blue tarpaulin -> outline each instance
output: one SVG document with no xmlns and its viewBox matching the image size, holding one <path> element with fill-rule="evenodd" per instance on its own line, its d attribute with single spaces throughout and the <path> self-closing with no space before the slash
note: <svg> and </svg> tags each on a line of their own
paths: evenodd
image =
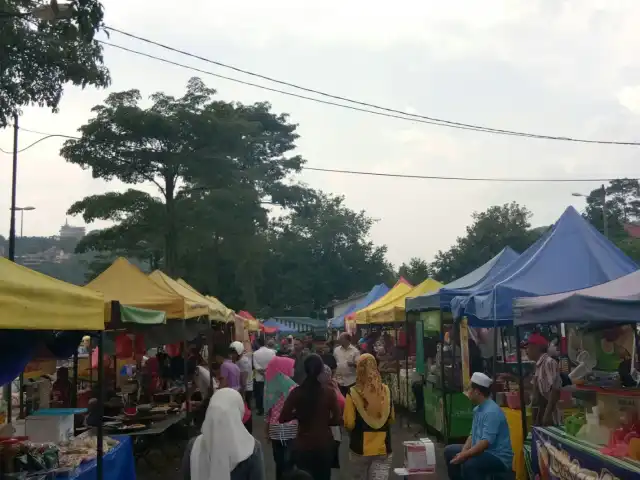
<svg viewBox="0 0 640 480">
<path fill-rule="evenodd" d="M 345 329 L 345 317 L 350 314 L 366 307 L 380 298 L 388 292 L 390 288 L 383 284 L 375 285 L 366 296 L 347 309 L 344 313 L 329 320 L 328 325 L 334 329 Z"/>
<path fill-rule="evenodd" d="M 268 327 L 272 327 L 277 329 L 279 333 L 296 333 L 297 331 L 294 327 L 289 327 L 273 319 L 269 319 L 264 322 L 263 323 L 264 326 Z"/>
<path fill-rule="evenodd" d="M 406 311 L 420 311 L 441 309 L 446 311 L 450 310 L 451 301 L 454 297 L 468 295 L 474 292 L 474 288 L 486 280 L 495 276 L 507 266 L 517 259 L 519 255 L 514 250 L 507 246 L 498 254 L 481 266 L 464 276 L 442 287 L 439 291 L 412 298 L 406 299 Z"/>
<path fill-rule="evenodd" d="M 452 309 L 456 317 L 467 316 L 471 326 L 482 327 L 513 323 L 513 300 L 519 297 L 528 297 L 558 293 L 589 287 L 610 281 L 637 270 L 637 265 L 582 217 L 573 207 L 568 207 L 552 228 L 495 277 L 488 279 L 476 288 L 471 296 L 462 298 L 457 296 L 452 302 Z"/>
</svg>

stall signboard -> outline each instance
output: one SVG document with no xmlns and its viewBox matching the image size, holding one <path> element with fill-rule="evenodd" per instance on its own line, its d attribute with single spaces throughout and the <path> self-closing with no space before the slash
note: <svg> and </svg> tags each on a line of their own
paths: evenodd
<svg viewBox="0 0 640 480">
<path fill-rule="evenodd" d="M 582 442 L 555 428 L 547 428 L 537 427 L 533 429 L 532 442 L 532 468 L 535 480 L 623 480 L 640 477 L 640 463 L 612 457 L 601 454 L 596 447 Z"/>
</svg>

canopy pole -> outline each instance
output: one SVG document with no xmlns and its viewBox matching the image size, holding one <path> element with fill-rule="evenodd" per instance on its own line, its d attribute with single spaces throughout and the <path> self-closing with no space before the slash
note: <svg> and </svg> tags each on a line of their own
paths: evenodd
<svg viewBox="0 0 640 480">
<path fill-rule="evenodd" d="M 498 344 L 498 329 L 499 329 L 497 321 L 495 319 L 493 331 L 494 343 L 492 365 L 492 385 L 494 385 L 496 380 L 497 374 L 497 366 Z M 497 394 L 494 387 L 492 390 L 492 397 L 495 402 Z"/>
<path fill-rule="evenodd" d="M 516 326 L 515 329 L 517 362 L 518 366 L 519 388 L 519 393 L 521 408 L 522 431 L 523 435 L 523 441 L 526 441 L 528 432 L 527 423 L 527 411 L 525 401 L 522 358 L 521 349 L 520 327 Z"/>
<path fill-rule="evenodd" d="M 411 422 L 410 417 L 411 410 L 410 409 L 410 390 L 411 386 L 410 383 L 411 381 L 409 373 L 409 352 L 411 341 L 410 337 L 409 324 L 409 314 L 405 309 L 405 336 L 406 340 L 405 353 L 405 360 L 406 382 L 406 394 L 407 410 L 409 411 L 409 415 L 407 415 L 407 428 L 411 428 L 410 427 Z"/>
<path fill-rule="evenodd" d="M 443 404 L 443 436 L 445 445 L 448 445 L 449 435 L 449 427 L 447 401 L 447 388 L 445 378 L 445 358 L 444 345 L 445 341 L 444 324 L 443 314 L 442 309 L 439 310 L 440 332 L 441 351 L 440 362 L 441 383 Z"/>
<path fill-rule="evenodd" d="M 72 408 L 77 408 L 78 392 L 78 349 L 76 348 L 73 355 L 73 379 L 71 395 L 71 404 Z"/>
<path fill-rule="evenodd" d="M 25 410 L 24 399 L 24 372 L 21 372 L 19 378 L 19 417 L 17 418 L 23 419 L 24 417 Z"/>
<path fill-rule="evenodd" d="M 183 343 L 184 347 L 183 350 L 184 372 L 185 403 L 186 409 L 186 413 L 187 421 L 191 420 L 190 419 L 190 410 L 191 412 L 190 403 L 189 389 L 188 370 L 188 351 L 187 330 L 186 319 L 182 319 L 183 333 Z"/>
<path fill-rule="evenodd" d="M 97 428 L 97 457 L 96 470 L 97 480 L 103 480 L 104 476 L 103 453 L 104 455 L 103 436 L 104 400 L 105 394 L 105 388 L 104 355 L 104 332 L 99 330 L 98 335 L 98 389 L 98 402 L 97 407 L 99 420 Z"/>
</svg>

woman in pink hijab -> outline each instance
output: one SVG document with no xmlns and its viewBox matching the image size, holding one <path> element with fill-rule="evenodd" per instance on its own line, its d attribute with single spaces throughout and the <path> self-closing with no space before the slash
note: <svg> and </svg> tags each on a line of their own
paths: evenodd
<svg viewBox="0 0 640 480">
<path fill-rule="evenodd" d="M 297 435 L 298 425 L 296 420 L 285 423 L 279 423 L 280 413 L 289 394 L 297 385 L 292 379 L 295 361 L 287 357 L 276 356 L 268 363 L 265 373 L 265 389 L 264 396 L 265 424 L 267 428 L 267 435 L 272 444 L 273 455 L 276 468 L 276 480 L 281 480 L 285 474 L 293 468 L 291 449 L 292 443 Z"/>
</svg>

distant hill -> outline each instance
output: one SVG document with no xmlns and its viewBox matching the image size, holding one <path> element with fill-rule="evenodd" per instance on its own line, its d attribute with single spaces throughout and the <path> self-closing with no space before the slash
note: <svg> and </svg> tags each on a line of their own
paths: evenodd
<svg viewBox="0 0 640 480">
<path fill-rule="evenodd" d="M 78 285 L 85 285 L 89 269 L 88 265 L 95 255 L 90 254 L 73 254 L 78 241 L 72 238 L 44 237 L 17 237 L 16 242 L 16 263 L 24 265 L 34 270 L 58 279 L 64 281 Z M 4 256 L 8 256 L 8 239 L 0 235 L 0 250 Z"/>
</svg>

